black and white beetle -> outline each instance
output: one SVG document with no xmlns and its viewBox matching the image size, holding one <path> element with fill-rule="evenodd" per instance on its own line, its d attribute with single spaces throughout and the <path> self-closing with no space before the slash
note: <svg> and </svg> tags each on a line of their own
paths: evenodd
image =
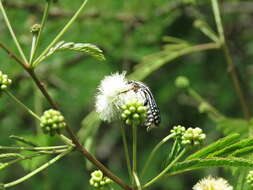
<svg viewBox="0 0 253 190">
<path fill-rule="evenodd" d="M 143 83 L 138 81 L 130 80 L 129 83 L 133 85 L 133 89 L 131 89 L 140 94 L 143 98 L 145 100 L 144 105 L 145 106 L 148 108 L 147 114 L 147 118 L 145 124 L 144 124 L 147 128 L 147 130 L 149 130 L 159 125 L 161 120 L 160 117 L 160 112 L 158 107 L 152 94 L 152 93 L 148 87 Z"/>
</svg>

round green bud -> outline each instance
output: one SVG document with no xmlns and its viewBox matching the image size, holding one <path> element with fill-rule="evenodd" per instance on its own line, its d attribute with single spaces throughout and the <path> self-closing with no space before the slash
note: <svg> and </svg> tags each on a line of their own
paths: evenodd
<svg viewBox="0 0 253 190">
<path fill-rule="evenodd" d="M 127 117 L 127 115 L 123 113 L 122 112 L 121 117 L 122 119 L 126 119 Z"/>
<path fill-rule="evenodd" d="M 181 138 L 182 140 L 182 144 L 187 145 L 191 145 L 193 146 L 201 144 L 202 142 L 206 137 L 207 136 L 203 133 L 202 129 L 198 128 L 188 128 L 184 133 Z"/>
<path fill-rule="evenodd" d="M 123 113 L 128 116 L 129 115 L 131 115 L 131 111 L 129 110 L 125 110 Z"/>
<path fill-rule="evenodd" d="M 190 83 L 188 79 L 189 78 L 187 78 L 183 76 L 178 76 L 175 81 L 175 83 L 176 87 L 181 88 L 185 88 L 189 87 Z"/>
<path fill-rule="evenodd" d="M 102 171 L 98 170 L 95 171 L 91 173 L 91 178 L 92 176 L 93 181 L 98 182 L 99 182 L 103 179 L 103 175 Z"/>
<path fill-rule="evenodd" d="M 134 120 L 135 119 L 139 119 L 140 117 L 140 115 L 136 113 L 134 114 L 133 115 Z"/>
<path fill-rule="evenodd" d="M 200 113 L 204 113 L 208 111 L 210 108 L 209 104 L 205 102 L 203 102 L 199 105 L 198 109 Z"/>
<path fill-rule="evenodd" d="M 136 110 L 137 109 L 133 106 L 129 107 L 129 109 L 130 112 L 135 112 Z"/>
<path fill-rule="evenodd" d="M 129 119 L 126 119 L 125 123 L 128 125 L 131 125 L 132 123 L 133 122 Z"/>
<path fill-rule="evenodd" d="M 127 108 L 126 104 L 125 106 L 124 104 L 121 108 L 124 110 L 128 109 Z"/>
<path fill-rule="evenodd" d="M 112 183 L 112 180 L 107 177 L 103 175 L 102 171 L 98 170 L 95 171 L 91 173 L 91 177 L 89 181 L 90 185 L 97 188 L 101 188 L 102 190 L 103 186 L 104 186 L 110 183 Z"/>
<path fill-rule="evenodd" d="M 30 29 L 31 33 L 38 33 L 40 31 L 41 27 L 41 25 L 39 24 L 35 24 L 31 27 L 31 31 Z"/>
<path fill-rule="evenodd" d="M 0 71 L 0 92 L 2 90 L 6 90 L 9 86 L 10 84 L 11 86 L 12 80 L 8 78 L 8 75 L 2 73 L 4 72 Z"/>
<path fill-rule="evenodd" d="M 144 106 L 138 106 L 137 111 L 139 113 L 143 113 L 147 111 L 147 108 Z"/>
<path fill-rule="evenodd" d="M 121 107 L 122 109 L 121 117 L 123 120 L 125 124 L 130 125 L 138 125 L 142 124 L 146 121 L 147 111 L 147 106 L 146 108 L 143 104 L 143 102 L 137 100 L 135 101 L 129 101 L 124 105 Z"/>
<path fill-rule="evenodd" d="M 65 127 L 66 125 L 64 118 L 59 111 L 51 109 L 46 111 L 45 111 L 41 117 L 41 121 L 40 126 L 41 127 L 43 132 L 47 134 L 49 133 L 52 136 L 61 132 L 61 129 Z"/>
<path fill-rule="evenodd" d="M 180 137 L 181 138 L 184 134 L 186 130 L 184 126 L 178 125 L 176 126 L 174 126 L 173 129 L 170 130 L 171 134 L 172 134 L 176 137 L 174 138 Z"/>
</svg>

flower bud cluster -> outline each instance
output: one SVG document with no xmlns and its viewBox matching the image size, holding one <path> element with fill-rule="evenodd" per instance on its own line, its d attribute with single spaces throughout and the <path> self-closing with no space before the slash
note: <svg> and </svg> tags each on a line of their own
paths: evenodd
<svg viewBox="0 0 253 190">
<path fill-rule="evenodd" d="M 48 134 L 48 133 L 52 136 L 56 134 L 57 133 L 59 134 L 61 129 L 63 129 L 66 125 L 64 118 L 59 111 L 52 109 L 45 111 L 41 117 L 41 121 L 40 125 L 44 133 Z"/>
<path fill-rule="evenodd" d="M 170 130 L 171 134 L 173 134 L 175 138 L 179 137 L 180 139 L 182 137 L 186 130 L 185 127 L 184 127 L 180 125 L 176 125 L 178 126 L 174 126 L 172 130 L 171 128 L 171 132 Z"/>
<path fill-rule="evenodd" d="M 182 136 L 182 144 L 187 145 L 193 145 L 193 146 L 201 144 L 201 143 L 206 137 L 207 136 L 203 133 L 202 129 L 201 129 L 197 127 L 198 128 L 188 128 Z"/>
<path fill-rule="evenodd" d="M 7 77 L 9 76 L 1 72 L 3 71 L 0 71 L 0 72 L 0 91 L 3 90 L 7 89 L 8 87 L 12 82 L 12 80 Z"/>
<path fill-rule="evenodd" d="M 171 131 L 170 131 L 174 138 L 175 139 L 180 140 L 181 144 L 186 145 L 193 145 L 191 146 L 199 145 L 206 137 L 207 136 L 203 133 L 202 129 L 198 128 L 190 128 L 186 129 L 184 126 L 178 125 L 176 127 L 175 125 Z"/>
<path fill-rule="evenodd" d="M 122 108 L 122 112 L 121 117 L 127 125 L 140 125 L 145 123 L 147 115 L 147 107 L 143 105 L 143 103 L 139 101 L 130 101 L 121 107 Z"/>
<path fill-rule="evenodd" d="M 95 171 L 91 173 L 91 177 L 89 183 L 90 181 L 90 185 L 95 187 L 98 188 L 103 188 L 104 186 L 113 182 L 111 179 L 103 175 L 102 171 L 98 170 L 95 170 Z"/>
<path fill-rule="evenodd" d="M 249 185 L 253 186 L 253 170 L 249 171 L 249 172 L 246 178 L 248 184 L 251 184 Z"/>
</svg>

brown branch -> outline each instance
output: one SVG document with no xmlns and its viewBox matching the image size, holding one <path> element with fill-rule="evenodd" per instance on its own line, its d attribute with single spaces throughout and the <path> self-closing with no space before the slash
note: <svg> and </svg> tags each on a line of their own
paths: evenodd
<svg viewBox="0 0 253 190">
<path fill-rule="evenodd" d="M 66 130 L 70 136 L 71 139 L 76 146 L 77 149 L 90 161 L 95 165 L 107 176 L 114 181 L 125 190 L 134 190 L 123 181 L 109 170 L 89 152 L 86 150 L 78 140 L 74 133 L 68 125 L 67 124 L 66 129 Z M 53 108 L 58 110 L 58 108 L 57 104 L 56 104 L 48 93 L 44 86 L 39 80 L 36 75 L 33 69 L 28 66 L 5 45 L 1 42 L 0 41 L 0 46 L 9 56 L 15 60 L 26 70 L 40 90 L 45 97 L 46 99 Z"/>
</svg>

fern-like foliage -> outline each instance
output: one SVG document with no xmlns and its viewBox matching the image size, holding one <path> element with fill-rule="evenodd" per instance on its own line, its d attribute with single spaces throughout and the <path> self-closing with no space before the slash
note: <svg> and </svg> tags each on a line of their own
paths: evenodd
<svg viewBox="0 0 253 190">
<path fill-rule="evenodd" d="M 55 53 L 61 51 L 70 50 L 80 52 L 93 57 L 99 60 L 105 60 L 105 58 L 103 54 L 103 51 L 95 45 L 88 43 L 77 43 L 71 42 L 59 41 L 55 46 L 50 49 L 46 55 L 42 57 L 40 61 L 41 61 Z"/>
<path fill-rule="evenodd" d="M 237 167 L 253 168 L 253 162 L 250 158 L 242 157 L 253 153 L 253 138 L 248 138 L 240 140 L 241 135 L 237 134 L 232 134 L 226 137 L 222 138 L 215 142 L 188 156 L 185 160 L 177 163 L 168 171 L 167 175 L 172 175 L 182 173 L 187 171 L 199 169 L 203 168 L 218 167 L 232 167 L 239 168 Z"/>
<path fill-rule="evenodd" d="M 227 158 L 213 157 L 215 158 L 196 159 L 183 161 L 176 164 L 172 167 L 168 173 L 168 175 L 173 175 L 181 173 L 198 169 L 214 167 L 240 167 L 253 168 L 253 161 L 247 159 L 239 158 L 230 157 L 232 158 Z"/>
</svg>

